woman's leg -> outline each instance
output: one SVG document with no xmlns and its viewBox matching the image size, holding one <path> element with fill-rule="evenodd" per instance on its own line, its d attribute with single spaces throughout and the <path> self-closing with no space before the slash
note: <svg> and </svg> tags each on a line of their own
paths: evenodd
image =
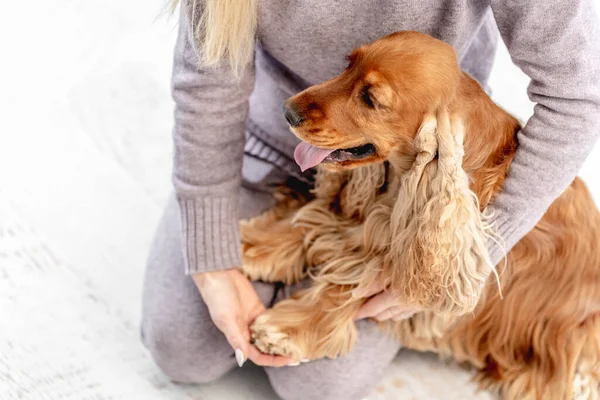
<svg viewBox="0 0 600 400">
<path fill-rule="evenodd" d="M 329 359 L 315 360 L 295 367 L 271 368 L 266 369 L 270 381 L 274 389 L 283 400 L 357 400 L 362 399 L 372 392 L 382 376 L 385 369 L 391 362 L 401 347 L 397 340 L 388 336 L 372 322 L 364 320 L 357 323 L 359 334 L 357 342 L 351 352 L 346 355 L 333 360 Z"/>
<path fill-rule="evenodd" d="M 216 380 L 236 366 L 236 362 L 233 351 L 223 335 L 214 325 L 210 318 L 208 311 L 191 277 L 184 274 L 179 206 L 173 196 L 169 202 L 159 225 L 148 261 L 143 295 L 142 332 L 143 341 L 157 364 L 169 378 L 177 382 L 186 383 L 202 383 Z M 254 283 L 255 288 L 261 300 L 266 304 L 271 301 L 274 290 L 272 284 Z M 247 209 L 250 203 L 260 203 L 255 195 L 244 190 L 242 198 Z M 261 210 L 248 210 L 252 212 Z M 263 201 L 262 196 L 257 196 Z"/>
</svg>

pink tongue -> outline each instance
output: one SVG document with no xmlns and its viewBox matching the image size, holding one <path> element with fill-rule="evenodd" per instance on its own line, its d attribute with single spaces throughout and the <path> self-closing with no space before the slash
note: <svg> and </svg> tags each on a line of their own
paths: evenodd
<svg viewBox="0 0 600 400">
<path fill-rule="evenodd" d="M 330 154 L 336 150 L 318 148 L 302 141 L 296 148 L 294 153 L 294 157 L 296 162 L 299 166 L 303 172 L 310 168 L 314 167 L 320 163 Z"/>
</svg>

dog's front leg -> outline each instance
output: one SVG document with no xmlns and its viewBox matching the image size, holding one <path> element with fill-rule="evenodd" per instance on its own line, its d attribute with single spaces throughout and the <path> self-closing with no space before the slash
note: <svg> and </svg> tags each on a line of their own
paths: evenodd
<svg viewBox="0 0 600 400">
<path fill-rule="evenodd" d="M 363 299 L 353 299 L 350 287 L 318 284 L 309 288 L 296 293 L 290 298 L 282 301 L 257 318 L 251 327 L 252 337 L 255 346 L 265 353 L 283 355 L 290 357 L 298 361 L 306 359 L 335 358 L 349 352 L 355 343 L 357 336 L 357 331 L 353 318 Z"/>
</svg>

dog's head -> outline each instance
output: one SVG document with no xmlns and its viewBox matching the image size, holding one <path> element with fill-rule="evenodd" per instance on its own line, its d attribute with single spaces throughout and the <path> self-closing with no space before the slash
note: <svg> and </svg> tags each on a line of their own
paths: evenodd
<svg viewBox="0 0 600 400">
<path fill-rule="evenodd" d="M 284 106 L 285 116 L 294 134 L 304 142 L 296 149 L 295 158 L 303 171 L 321 163 L 332 169 L 345 169 L 385 160 L 396 151 L 407 151 L 406 147 L 414 138 L 426 115 L 435 112 L 437 108 L 448 105 L 456 94 L 461 75 L 455 52 L 451 46 L 427 35 L 415 32 L 398 32 L 356 49 L 348 58 L 350 64 L 338 77 L 307 89 L 288 100 Z"/>
</svg>

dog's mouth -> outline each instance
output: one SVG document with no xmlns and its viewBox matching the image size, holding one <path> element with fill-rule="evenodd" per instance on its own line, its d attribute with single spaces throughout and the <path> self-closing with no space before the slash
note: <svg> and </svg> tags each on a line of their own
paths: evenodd
<svg viewBox="0 0 600 400">
<path fill-rule="evenodd" d="M 343 149 L 324 149 L 313 146 L 305 142 L 301 142 L 295 149 L 294 156 L 296 162 L 303 172 L 304 171 L 321 163 L 335 163 L 349 161 L 360 160 L 376 154 L 376 150 L 374 145 L 370 143 L 355 147 Z"/>
</svg>

